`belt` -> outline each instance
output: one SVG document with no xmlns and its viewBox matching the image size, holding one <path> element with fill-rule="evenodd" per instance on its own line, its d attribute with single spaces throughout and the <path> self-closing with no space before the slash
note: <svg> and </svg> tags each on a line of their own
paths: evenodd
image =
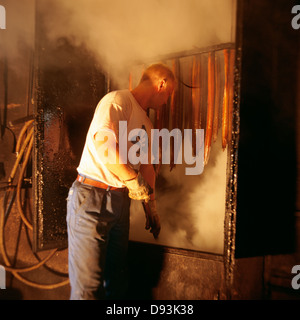
<svg viewBox="0 0 300 320">
<path fill-rule="evenodd" d="M 94 180 L 89 178 L 83 177 L 85 176 L 78 175 L 76 179 L 78 181 L 85 184 L 95 187 L 107 190 L 108 189 L 112 191 L 125 192 L 127 192 L 127 188 L 126 187 L 120 188 L 107 185 L 99 181 Z"/>
</svg>

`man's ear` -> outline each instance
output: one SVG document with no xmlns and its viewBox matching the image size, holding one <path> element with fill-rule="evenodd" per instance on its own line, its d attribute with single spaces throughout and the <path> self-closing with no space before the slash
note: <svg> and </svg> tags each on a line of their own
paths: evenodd
<svg viewBox="0 0 300 320">
<path fill-rule="evenodd" d="M 159 91 L 160 91 L 165 88 L 166 88 L 166 81 L 167 80 L 163 79 L 159 81 L 158 90 Z"/>
</svg>

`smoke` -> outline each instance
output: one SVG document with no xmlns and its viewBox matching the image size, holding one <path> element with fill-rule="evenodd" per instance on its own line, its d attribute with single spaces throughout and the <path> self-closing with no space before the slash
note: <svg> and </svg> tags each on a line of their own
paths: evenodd
<svg viewBox="0 0 300 320">
<path fill-rule="evenodd" d="M 42 8 L 47 29 L 47 35 L 51 41 L 61 37 L 68 37 L 76 43 L 85 44 L 95 55 L 110 74 L 114 81 L 124 87 L 124 77 L 128 78 L 128 67 L 138 61 L 148 61 L 161 55 L 188 50 L 198 47 L 203 47 L 226 42 L 232 42 L 234 37 L 234 18 L 235 0 L 212 0 L 208 1 L 190 0 L 147 0 L 143 1 L 137 0 L 82 0 L 72 1 L 68 0 L 52 1 L 39 0 L 39 4 Z"/>
<path fill-rule="evenodd" d="M 163 55 L 235 41 L 235 10 L 236 0 L 184 0 L 82 0 L 72 1 L 68 0 L 52 1 L 40 0 L 39 5 L 46 28 L 46 35 L 49 40 L 54 42 L 61 37 L 66 37 L 76 45 L 84 45 L 92 53 L 112 79 L 121 88 L 128 88 L 128 73 L 135 67 L 143 63 L 153 62 Z M 163 166 L 158 182 L 157 197 L 158 210 L 161 215 L 162 229 L 159 240 L 155 241 L 150 233 L 144 230 L 145 219 L 143 210 L 140 202 L 133 201 L 131 208 L 131 240 L 150 242 L 175 247 L 218 253 L 223 253 L 227 152 L 223 152 L 219 141 L 212 146 L 211 158 L 202 175 L 198 176 L 185 176 L 185 166 L 178 166 L 171 173 L 168 166 Z"/>
<path fill-rule="evenodd" d="M 161 217 L 162 230 L 158 239 L 154 240 L 152 235 L 143 228 L 145 221 L 144 213 L 141 204 L 137 201 L 132 201 L 131 228 L 130 236 L 132 240 L 137 241 L 153 243 L 173 247 L 223 254 L 226 181 L 227 150 L 222 151 L 220 139 L 212 146 L 210 161 L 200 176 L 185 176 L 185 169 L 183 165 L 178 166 L 170 172 L 169 166 L 165 165 L 162 168 L 160 179 L 162 187 L 158 187 L 156 198 L 158 211 Z"/>
<path fill-rule="evenodd" d="M 20 1 L 16 0 L 2 0 L 1 5 L 5 8 L 6 16 L 6 29 L 0 31 L 0 71 L 2 76 L 6 67 L 7 67 L 7 79 L 0 78 L 0 87 L 4 89 L 5 85 L 3 82 L 8 82 L 8 103 L 12 106 L 17 103 L 19 105 L 24 103 L 27 98 L 31 64 L 34 45 L 34 36 L 35 14 L 34 0 L 24 0 Z M 0 105 L 3 105 L 3 97 L 1 92 L 0 99 Z"/>
<path fill-rule="evenodd" d="M 236 0 L 109 0 L 5 0 L 0 2 L 6 9 L 7 30 L 0 30 L 0 70 L 4 55 L 8 58 L 10 82 L 17 84 L 22 82 L 17 80 L 29 74 L 30 51 L 34 49 L 35 6 L 37 7 L 37 17 L 42 19 L 45 29 L 44 38 L 54 43 L 61 38 L 67 38 L 75 45 L 83 45 L 92 53 L 104 69 L 121 88 L 128 87 L 128 71 L 135 65 L 145 62 L 153 62 L 161 55 L 235 41 L 235 14 Z M 145 221 L 141 203 L 132 201 L 131 240 L 151 242 L 176 247 L 219 253 L 223 251 L 226 178 L 226 151 L 222 151 L 219 143 L 215 143 L 212 147 L 211 159 L 201 176 L 185 176 L 185 166 L 177 166 L 170 174 L 168 165 L 162 167 L 157 193 L 158 209 L 161 215 L 162 229 L 159 240 L 154 241 L 152 235 L 143 228 Z M 28 83 L 28 79 L 21 83 Z"/>
<path fill-rule="evenodd" d="M 35 13 L 34 0 L 24 0 L 20 1 L 14 0 L 2 0 L 1 5 L 5 8 L 6 14 L 6 29 L 0 31 L 0 57 L 8 56 L 7 57 L 10 63 L 10 67 L 17 66 L 19 67 L 25 64 L 23 58 L 27 51 L 33 49 L 34 45 L 34 35 Z"/>
</svg>

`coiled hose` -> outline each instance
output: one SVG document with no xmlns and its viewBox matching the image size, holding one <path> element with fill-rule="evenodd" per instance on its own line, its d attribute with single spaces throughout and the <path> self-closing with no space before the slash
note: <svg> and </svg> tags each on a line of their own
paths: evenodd
<svg viewBox="0 0 300 320">
<path fill-rule="evenodd" d="M 17 157 L 8 180 L 9 185 L 5 193 L 3 200 L 3 206 L 0 206 L 0 250 L 5 264 L 3 267 L 14 275 L 14 277 L 27 285 L 41 289 L 54 289 L 69 284 L 69 279 L 53 284 L 41 284 L 28 280 L 19 274 L 38 269 L 51 259 L 57 251 L 57 249 L 52 250 L 46 257 L 36 264 L 23 268 L 17 268 L 13 267 L 6 252 L 4 232 L 5 228 L 5 221 L 9 213 L 11 206 L 11 202 L 7 210 L 6 203 L 8 200 L 10 191 L 15 188 L 14 193 L 16 192 L 16 199 L 18 211 L 22 220 L 28 229 L 32 231 L 33 229 L 32 225 L 26 217 L 23 211 L 21 203 L 21 193 L 24 174 L 32 151 L 34 136 L 34 130 L 33 126 L 34 120 L 31 120 L 25 123 L 25 124 L 20 132 L 16 146 L 16 151 Z M 13 183 L 17 170 L 22 158 L 23 160 L 18 179 L 17 185 L 13 187 Z M 10 200 L 13 201 L 14 197 Z"/>
</svg>

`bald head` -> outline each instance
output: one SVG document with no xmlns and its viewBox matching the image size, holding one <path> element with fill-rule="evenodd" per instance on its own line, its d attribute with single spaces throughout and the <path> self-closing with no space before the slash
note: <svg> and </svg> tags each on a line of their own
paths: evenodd
<svg viewBox="0 0 300 320">
<path fill-rule="evenodd" d="M 142 83 L 146 81 L 150 81 L 153 85 L 157 83 L 157 81 L 163 80 L 167 82 L 171 82 L 173 83 L 175 82 L 175 78 L 173 73 L 171 69 L 167 66 L 161 63 L 156 63 L 158 64 L 153 64 L 146 68 L 146 69 L 143 74 L 140 82 Z"/>
<path fill-rule="evenodd" d="M 173 73 L 169 67 L 160 63 L 156 63 L 158 64 L 153 64 L 146 68 L 138 85 L 138 86 L 131 91 L 133 95 L 138 102 L 142 108 L 146 109 L 151 108 L 157 109 L 161 107 L 166 104 L 168 99 L 172 93 L 174 88 L 175 82 L 175 78 Z"/>
</svg>

